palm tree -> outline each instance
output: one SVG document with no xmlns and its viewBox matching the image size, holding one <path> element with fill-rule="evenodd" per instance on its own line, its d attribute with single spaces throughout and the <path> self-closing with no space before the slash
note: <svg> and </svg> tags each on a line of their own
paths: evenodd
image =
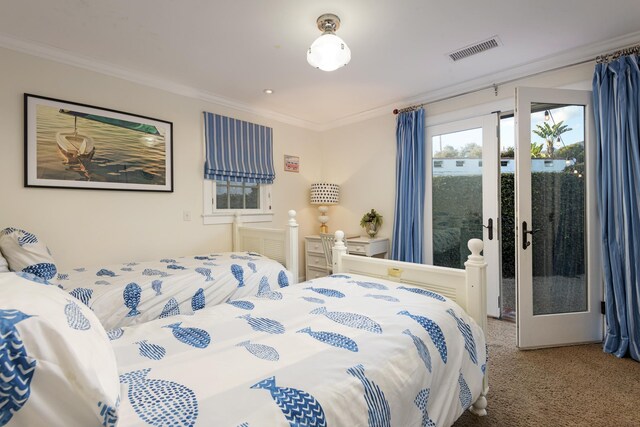
<svg viewBox="0 0 640 427">
<path fill-rule="evenodd" d="M 547 147 L 547 154 L 549 157 L 553 157 L 554 149 L 554 141 L 559 138 L 562 134 L 572 130 L 573 129 L 563 124 L 563 120 L 551 126 L 546 122 L 541 125 L 540 124 L 536 125 L 537 129 L 531 131 L 543 139 L 545 139 Z"/>
</svg>

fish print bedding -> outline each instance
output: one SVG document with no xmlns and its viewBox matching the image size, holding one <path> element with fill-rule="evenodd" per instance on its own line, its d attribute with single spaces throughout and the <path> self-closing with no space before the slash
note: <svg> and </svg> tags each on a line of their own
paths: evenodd
<svg viewBox="0 0 640 427">
<path fill-rule="evenodd" d="M 288 286 L 292 274 L 276 261 L 252 252 L 236 252 L 176 258 L 166 258 L 159 261 L 129 263 L 91 268 L 83 267 L 59 274 L 50 283 L 58 285 L 92 309 L 107 330 L 181 314 L 191 314 L 206 307 L 223 303 L 233 299 L 241 299 L 251 296 L 277 296 L 276 289 Z"/>
<path fill-rule="evenodd" d="M 121 382 L 121 400 L 118 426 L 279 426 L 450 426 L 480 394 L 487 358 L 484 334 L 479 326 L 455 303 L 436 293 L 387 281 L 352 275 L 333 275 L 232 303 L 204 309 L 192 316 L 178 316 L 120 329 L 112 338 Z"/>
</svg>

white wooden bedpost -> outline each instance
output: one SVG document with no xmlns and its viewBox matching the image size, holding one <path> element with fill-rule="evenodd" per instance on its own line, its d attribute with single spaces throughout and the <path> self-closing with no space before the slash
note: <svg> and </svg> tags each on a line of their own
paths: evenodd
<svg viewBox="0 0 640 427">
<path fill-rule="evenodd" d="M 241 246 L 239 229 L 242 224 L 240 214 L 236 211 L 232 225 L 232 251 L 238 251 Z"/>
<path fill-rule="evenodd" d="M 298 283 L 299 277 L 299 252 L 298 247 L 299 243 L 298 230 L 298 224 L 296 220 L 296 210 L 289 210 L 288 213 L 289 218 L 288 223 L 288 240 L 286 244 L 288 245 L 288 250 L 286 250 L 286 259 L 287 269 L 293 274 L 292 284 Z"/>
<path fill-rule="evenodd" d="M 481 327 L 486 335 L 487 327 L 486 278 L 486 270 L 487 266 L 481 253 L 483 249 L 483 242 L 478 239 L 471 239 L 468 243 L 468 247 L 471 253 L 465 263 L 467 286 L 467 311 L 471 316 Z M 481 416 L 487 415 L 487 401 L 486 396 L 489 390 L 488 383 L 488 368 L 485 368 L 485 374 L 483 380 L 483 389 L 481 394 L 471 407 L 470 411 L 475 414 Z"/>
<path fill-rule="evenodd" d="M 334 245 L 332 249 L 332 272 L 335 274 L 342 272 L 342 256 L 347 253 L 347 248 L 344 242 L 344 232 L 339 230 L 335 232 Z"/>
</svg>

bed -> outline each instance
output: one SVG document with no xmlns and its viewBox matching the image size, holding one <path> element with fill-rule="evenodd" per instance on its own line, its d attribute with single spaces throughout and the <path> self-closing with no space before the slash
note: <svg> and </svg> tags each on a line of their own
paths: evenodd
<svg viewBox="0 0 640 427">
<path fill-rule="evenodd" d="M 485 292 L 486 266 L 481 255 L 482 241 L 471 240 L 469 246 L 472 253 L 463 271 L 347 255 L 342 233 L 338 231 L 333 252 L 334 275 L 201 310 L 194 315 L 178 315 L 105 332 L 90 309 L 69 299 L 56 287 L 5 283 L 0 273 L 0 320 L 5 336 L 12 336 L 6 325 L 10 325 L 22 335 L 18 337 L 29 352 L 46 348 L 47 335 L 38 335 L 38 323 L 59 322 L 54 328 L 76 335 L 94 333 L 93 338 L 112 355 L 112 360 L 96 360 L 96 367 L 71 365 L 74 388 L 83 398 L 70 413 L 56 412 L 62 425 L 175 426 L 213 425 L 220 426 L 325 426 L 329 425 L 410 426 L 449 426 L 468 408 L 479 415 L 486 415 L 487 353 L 483 330 L 486 323 Z M 14 426 L 37 422 L 39 413 L 49 416 L 45 387 L 35 388 L 30 392 L 38 397 L 33 404 L 25 403 L 12 414 Z M 36 292 L 47 292 L 45 313 L 31 314 L 39 303 Z M 65 351 L 84 352 L 82 345 L 57 345 Z M 31 292 L 27 304 L 11 286 Z M 59 363 L 85 359 L 65 355 Z M 65 310 L 52 308 L 57 298 Z M 80 367 L 94 374 L 82 375 Z M 39 360 L 37 355 L 25 360 Z"/>
<path fill-rule="evenodd" d="M 237 215 L 233 225 L 233 252 L 211 253 L 185 257 L 167 257 L 155 261 L 137 262 L 89 267 L 78 267 L 67 272 L 58 273 L 50 282 L 62 288 L 91 308 L 107 330 L 180 314 L 191 314 L 206 307 L 223 303 L 231 299 L 240 299 L 297 283 L 298 273 L 298 225 L 295 219 L 296 213 L 292 209 L 286 229 L 277 229 L 250 227 L 242 224 Z"/>
</svg>

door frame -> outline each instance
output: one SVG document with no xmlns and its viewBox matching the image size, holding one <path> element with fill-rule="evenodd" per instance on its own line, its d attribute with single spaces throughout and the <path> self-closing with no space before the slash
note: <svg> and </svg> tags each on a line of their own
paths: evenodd
<svg viewBox="0 0 640 427">
<path fill-rule="evenodd" d="M 603 319 L 599 309 L 603 293 L 601 260 L 600 262 L 601 244 L 599 237 L 600 223 L 597 205 L 596 188 L 596 144 L 591 91 L 517 87 L 516 92 L 515 126 L 516 130 L 515 154 L 516 160 L 516 302 L 517 346 L 522 349 L 568 345 L 602 341 L 603 333 Z M 572 105 L 583 105 L 585 113 L 585 186 L 585 229 L 587 233 L 587 244 L 585 277 L 588 288 L 587 311 L 570 313 L 538 315 L 533 316 L 532 271 L 532 245 L 523 250 L 522 221 L 532 224 L 531 203 L 531 159 L 530 154 L 531 132 L 531 102 Z"/>
<path fill-rule="evenodd" d="M 463 131 L 482 127 L 482 144 L 483 152 L 482 157 L 483 225 L 487 224 L 488 219 L 492 218 L 494 223 L 493 234 L 493 240 L 488 240 L 488 228 L 483 227 L 484 256 L 488 264 L 487 271 L 487 311 L 488 315 L 496 318 L 500 316 L 499 298 L 500 292 L 501 268 L 500 228 L 500 149 L 498 128 L 499 124 L 499 112 L 433 125 L 426 126 L 426 149 L 425 210 L 425 236 L 424 251 L 426 264 L 433 264 L 433 218 L 432 209 L 433 157 L 432 136 Z M 493 170 L 493 174 L 484 171 Z M 488 204 L 485 200 L 493 201 Z"/>
</svg>

